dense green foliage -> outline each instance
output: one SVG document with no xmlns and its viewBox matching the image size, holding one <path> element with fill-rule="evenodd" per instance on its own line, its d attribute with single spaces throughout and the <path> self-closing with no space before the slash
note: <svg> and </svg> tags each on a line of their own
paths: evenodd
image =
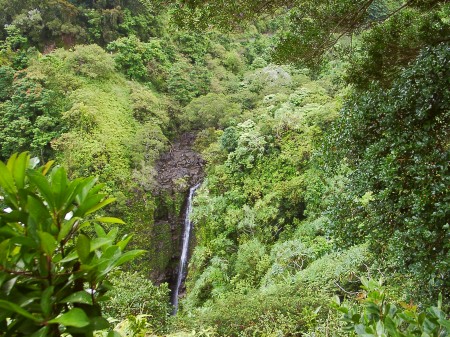
<svg viewBox="0 0 450 337">
<path fill-rule="evenodd" d="M 0 318 L 0 328 L 5 334 L 21 336 L 30 335 L 43 336 L 47 335 L 58 336 L 63 332 L 79 335 L 92 335 L 92 331 L 108 328 L 109 323 L 101 314 L 100 301 L 104 300 L 104 295 L 108 289 L 107 274 L 144 252 L 139 250 L 123 252 L 131 237 L 125 237 L 117 241 L 118 227 L 106 232 L 100 223 L 124 223 L 119 219 L 94 214 L 115 200 L 99 192 L 104 185 L 96 185 L 95 178 L 86 178 L 69 181 L 63 168 L 57 167 L 50 171 L 51 162 L 40 168 L 29 167 L 36 164 L 36 160 L 31 161 L 27 153 L 13 155 L 6 164 L 0 161 L 0 190 L 2 194 L 2 204 L 9 207 L 9 211 L 0 213 L 0 283 L 1 287 L 0 304 L 2 311 Z"/>
<path fill-rule="evenodd" d="M 101 45 L 112 41 L 122 36 L 127 36 L 133 34 L 147 39 L 157 33 L 161 28 L 159 24 L 155 19 L 156 7 L 149 2 L 136 0 L 118 1 L 85 1 L 49 0 L 43 1 L 29 0 L 25 1 L 19 0 L 1 0 L 0 5 L 3 9 L 0 19 L 1 32 L 0 37 L 5 38 L 11 30 L 7 25 L 14 26 L 18 33 L 26 37 L 27 43 L 40 47 L 51 48 L 56 44 L 57 46 L 66 45 L 70 46 L 76 43 L 97 43 Z"/>
<path fill-rule="evenodd" d="M 231 4 L 219 1 L 202 1 L 178 0 L 175 15 L 177 21 L 192 28 L 204 29 L 212 23 L 224 30 L 236 28 L 236 23 L 248 22 L 262 16 L 272 15 L 282 15 L 287 17 L 284 27 L 276 36 L 273 56 L 277 61 L 300 63 L 308 65 L 317 65 L 327 58 L 329 50 L 339 53 L 346 50 L 352 64 L 348 76 L 353 83 L 366 86 L 375 78 L 384 83 L 390 83 L 400 67 L 415 59 L 421 48 L 447 41 L 450 30 L 448 19 L 450 7 L 446 1 L 434 0 L 405 1 L 387 0 L 303 1 L 285 1 L 273 0 L 262 3 L 258 1 L 236 1 Z M 347 45 L 337 43 L 341 38 L 348 37 L 352 40 L 354 35 L 362 32 L 361 43 Z"/>
<path fill-rule="evenodd" d="M 112 289 L 108 293 L 110 300 L 102 303 L 102 307 L 105 316 L 113 318 L 119 321 L 124 320 L 130 317 L 144 315 L 147 317 L 146 322 L 146 328 L 156 332 L 164 332 L 167 326 L 170 310 L 167 283 L 157 287 L 148 279 L 136 273 L 131 273 L 122 271 L 111 278 Z"/>
<path fill-rule="evenodd" d="M 419 312 L 417 306 L 400 302 L 401 308 L 397 308 L 395 304 L 387 302 L 385 292 L 382 286 L 382 282 L 377 282 L 363 278 L 362 281 L 365 293 L 360 294 L 364 297 L 363 304 L 363 312 L 359 313 L 357 308 L 349 306 L 345 304 L 337 307 L 342 312 L 344 321 L 346 321 L 348 330 L 354 330 L 358 336 L 395 336 L 402 337 L 425 336 L 449 336 L 450 323 L 442 309 L 442 295 L 440 298 L 437 306 L 430 307 L 424 312 Z M 338 305 L 340 301 L 337 299 Z"/>
<path fill-rule="evenodd" d="M 450 285 L 448 240 L 450 236 L 448 221 L 450 214 L 447 206 L 450 201 L 448 191 L 450 180 L 448 173 L 449 158 L 450 120 L 449 72 L 450 54 L 449 46 L 441 45 L 423 51 L 418 60 L 401 74 L 389 90 L 381 90 L 376 82 L 369 92 L 356 94 L 341 112 L 342 116 L 335 128 L 324 156 L 325 162 L 337 161 L 335 169 L 346 167 L 342 183 L 339 189 L 347 192 L 332 196 L 327 212 L 331 220 L 331 231 L 341 247 L 369 240 L 373 250 L 386 255 L 396 266 L 422 280 L 433 282 L 435 287 L 448 293 Z"/>
<path fill-rule="evenodd" d="M 21 258 L 38 273 L 46 272 L 48 265 L 34 263 L 49 256 L 61 278 L 47 286 L 48 278 L 35 278 L 31 288 L 17 280 L 4 279 L 2 306 L 13 320 L 2 320 L 3 328 L 25 334 L 42 328 L 42 335 L 56 335 L 61 331 L 90 334 L 103 313 L 121 335 L 138 336 L 174 332 L 174 336 L 447 336 L 450 293 L 449 217 L 449 110 L 449 2 L 436 0 L 255 1 L 129 0 L 122 1 L 0 0 L 0 160 L 24 149 L 44 162 L 52 158 L 61 166 L 39 177 L 54 189 L 90 183 L 93 174 L 105 183 L 105 192 L 118 201 L 105 207 L 108 213 L 125 219 L 128 224 L 94 224 L 94 230 L 84 227 L 65 244 L 92 273 L 90 281 L 103 286 L 91 293 L 92 303 L 59 304 L 75 286 L 60 287 L 61 282 L 83 280 L 72 260 L 60 259 L 61 251 L 47 235 L 36 235 L 16 243 L 26 248 L 1 249 L 0 274 Z M 204 182 L 196 194 L 193 214 L 195 239 L 184 296 L 177 317 L 169 319 L 167 276 L 175 271 L 180 229 L 172 220 L 183 215 L 185 193 L 189 189 L 187 175 L 173 182 L 177 189 L 162 192 L 157 171 L 161 154 L 174 151 L 174 142 L 185 132 L 197 134 L 194 146 L 206 162 Z M 46 226 L 78 220 L 63 220 L 69 209 L 81 207 L 83 197 L 75 198 L 56 216 L 41 223 L 51 207 L 30 168 L 24 175 L 30 180 L 18 195 L 21 205 L 1 199 L 2 208 L 11 207 L 12 213 L 0 212 L 1 224 L 25 232 L 19 224 Z M 109 263 L 91 264 L 118 245 L 114 239 L 125 234 L 136 234 L 128 245 L 148 251 L 111 276 L 111 284 L 106 284 L 98 271 Z M 79 320 L 86 323 L 84 332 L 73 330 L 71 308 Z M 87 257 L 81 248 L 92 239 Z M 367 279 L 385 279 L 385 287 Z M 18 306 L 4 304 L 17 296 Z M 107 288 L 110 299 L 99 304 Z M 1 181 L 10 189 L 8 174 Z M 12 236 L 11 230 L 0 231 L 0 235 Z M 21 175 L 12 174 L 13 181 L 21 181 Z M 31 216 L 36 208 L 41 211 L 38 218 Z"/>
<path fill-rule="evenodd" d="M 19 150 L 31 150 L 42 158 L 48 159 L 48 146 L 49 142 L 60 134 L 63 128 L 62 122 L 57 113 L 65 103 L 59 90 L 48 87 L 37 78 L 33 78 L 33 74 L 24 72 L 19 72 L 14 77 L 14 71 L 8 67 L 1 67 L 1 71 L 5 76 L 2 82 L 2 92 L 4 92 L 4 99 L 1 103 L 0 122 L 0 136 L 2 140 L 1 157 L 6 158 L 13 152 Z"/>
</svg>

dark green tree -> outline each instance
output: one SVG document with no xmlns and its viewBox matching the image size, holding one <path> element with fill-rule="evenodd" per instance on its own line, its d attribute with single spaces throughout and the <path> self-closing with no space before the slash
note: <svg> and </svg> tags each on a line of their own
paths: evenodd
<svg viewBox="0 0 450 337">
<path fill-rule="evenodd" d="M 308 65 L 319 65 L 326 54 L 344 36 L 352 37 L 364 30 L 368 31 L 359 43 L 352 48 L 350 77 L 355 83 L 367 85 L 372 79 L 391 78 L 400 67 L 415 59 L 422 48 L 429 45 L 435 45 L 447 40 L 450 33 L 450 24 L 447 19 L 449 14 L 449 5 L 447 1 L 441 0 L 393 1 L 374 0 L 316 1 L 281 0 L 262 1 L 236 1 L 232 3 L 212 0 L 207 1 L 179 0 L 174 2 L 176 6 L 174 17 L 179 24 L 194 28 L 205 29 L 211 25 L 215 25 L 223 29 L 229 30 L 268 15 L 281 14 L 288 16 L 288 24 L 277 36 L 277 42 L 274 49 L 273 58 L 279 62 L 302 63 Z"/>
<path fill-rule="evenodd" d="M 24 72 L 19 72 L 11 84 L 9 80 L 9 86 L 5 85 L 4 90 L 11 96 L 0 105 L 0 157 L 6 158 L 16 151 L 30 150 L 42 159 L 47 157 L 51 151 L 50 148 L 50 141 L 55 138 L 61 133 L 62 127 L 62 123 L 59 114 L 63 101 L 58 92 L 45 88 L 43 84 L 36 80 L 30 77 Z M 6 76 L 4 82 L 8 82 Z"/>
<path fill-rule="evenodd" d="M 423 51 L 417 61 L 404 70 L 389 90 L 385 90 L 375 82 L 367 93 L 356 92 L 345 106 L 328 142 L 324 167 L 334 167 L 335 171 L 328 174 L 336 174 L 340 167 L 346 167 L 347 173 L 331 197 L 332 201 L 327 212 L 331 219 L 332 235 L 339 239 L 337 245 L 346 247 L 368 240 L 373 250 L 385 257 L 401 270 L 411 272 L 422 281 L 432 281 L 437 289 L 445 289 L 447 296 L 450 289 L 450 224 L 450 196 L 448 189 L 450 182 L 449 166 L 450 158 L 449 144 L 450 134 L 450 47 L 446 43 Z"/>
</svg>

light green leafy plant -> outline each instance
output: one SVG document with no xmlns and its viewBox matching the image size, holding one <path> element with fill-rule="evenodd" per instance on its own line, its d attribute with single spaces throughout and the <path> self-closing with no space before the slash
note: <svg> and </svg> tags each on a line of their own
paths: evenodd
<svg viewBox="0 0 450 337">
<path fill-rule="evenodd" d="M 382 281 L 377 281 L 361 278 L 365 292 L 359 295 L 364 298 L 362 311 L 358 306 L 351 306 L 347 304 L 340 304 L 339 298 L 335 299 L 338 305 L 337 309 L 343 313 L 342 320 L 347 323 L 346 330 L 356 332 L 357 336 L 370 337 L 441 337 L 450 336 L 450 322 L 442 309 L 442 296 L 440 296 L 437 307 L 430 307 L 420 313 L 416 305 L 400 303 L 400 308 L 386 300 L 385 290 L 382 286 Z"/>
<path fill-rule="evenodd" d="M 142 254 L 141 250 L 123 252 L 131 237 L 125 237 L 117 241 L 118 227 L 106 232 L 100 223 L 124 223 L 120 219 L 109 217 L 99 217 L 96 213 L 114 200 L 101 193 L 102 184 L 96 184 L 96 178 L 79 178 L 69 182 L 64 168 L 56 167 L 51 170 L 52 161 L 39 168 L 34 168 L 37 160 L 31 160 L 27 152 L 11 156 L 7 163 L 0 162 L 0 189 L 1 201 L 6 208 L 0 211 L 0 330 L 8 335 L 21 336 L 58 336 L 65 332 L 75 336 L 92 336 L 93 331 L 107 328 L 110 324 L 102 316 L 99 302 L 103 300 L 108 289 L 107 275 L 121 265 Z"/>
</svg>

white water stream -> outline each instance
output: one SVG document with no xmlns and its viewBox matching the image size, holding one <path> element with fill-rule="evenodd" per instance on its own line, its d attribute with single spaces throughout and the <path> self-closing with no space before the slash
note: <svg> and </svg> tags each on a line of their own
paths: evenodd
<svg viewBox="0 0 450 337">
<path fill-rule="evenodd" d="M 177 282 L 174 291 L 172 303 L 174 307 L 173 315 L 175 315 L 178 309 L 179 293 L 182 283 L 186 275 L 187 271 L 187 263 L 189 247 L 189 242 L 192 224 L 190 218 L 192 211 L 192 204 L 193 198 L 195 191 L 199 188 L 201 184 L 200 183 L 190 188 L 184 222 L 184 230 L 182 240 L 182 251 L 179 264 Z"/>
</svg>

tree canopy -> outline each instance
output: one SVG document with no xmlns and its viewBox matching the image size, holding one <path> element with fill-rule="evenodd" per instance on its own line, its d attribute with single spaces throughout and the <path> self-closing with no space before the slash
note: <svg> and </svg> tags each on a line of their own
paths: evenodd
<svg viewBox="0 0 450 337">
<path fill-rule="evenodd" d="M 176 2 L 175 16 L 179 24 L 201 29 L 214 25 L 222 29 L 231 29 L 261 17 L 275 14 L 286 16 L 286 21 L 282 30 L 276 36 L 276 43 L 273 53 L 274 59 L 279 62 L 301 63 L 305 65 L 317 65 L 343 36 L 352 37 L 366 29 L 360 44 L 355 44 L 356 50 L 352 48 L 352 40 L 348 49 L 351 54 L 350 59 L 352 65 L 349 76 L 355 84 L 366 84 L 373 79 L 390 79 L 399 66 L 403 66 L 415 58 L 424 46 L 437 44 L 448 40 L 450 25 L 447 19 L 449 12 L 448 1 L 438 0 L 396 1 L 390 0 L 301 1 L 297 0 L 277 1 L 236 1 L 232 2 L 214 1 L 199 1 L 181 0 Z"/>
</svg>

